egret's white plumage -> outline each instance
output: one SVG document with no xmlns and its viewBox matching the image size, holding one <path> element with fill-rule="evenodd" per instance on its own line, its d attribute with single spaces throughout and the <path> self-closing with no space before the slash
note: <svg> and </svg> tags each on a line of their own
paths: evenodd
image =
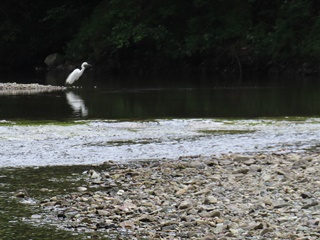
<svg viewBox="0 0 320 240">
<path fill-rule="evenodd" d="M 81 66 L 81 70 L 77 68 L 77 69 L 74 70 L 74 71 L 70 73 L 66 80 L 65 84 L 72 84 L 81 77 L 81 76 L 86 68 L 92 66 L 86 62 L 83 62 Z"/>
</svg>

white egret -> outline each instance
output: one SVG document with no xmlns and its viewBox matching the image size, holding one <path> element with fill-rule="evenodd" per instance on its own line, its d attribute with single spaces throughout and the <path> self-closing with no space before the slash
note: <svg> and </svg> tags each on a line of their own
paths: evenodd
<svg viewBox="0 0 320 240">
<path fill-rule="evenodd" d="M 81 76 L 86 68 L 92 66 L 86 62 L 83 62 L 81 66 L 81 70 L 77 68 L 77 69 L 74 70 L 74 71 L 70 73 L 66 80 L 65 84 L 72 84 L 81 77 Z"/>
</svg>

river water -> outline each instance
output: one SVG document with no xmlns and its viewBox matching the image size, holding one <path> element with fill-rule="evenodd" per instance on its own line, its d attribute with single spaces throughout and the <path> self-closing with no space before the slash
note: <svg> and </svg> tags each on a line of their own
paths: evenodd
<svg viewBox="0 0 320 240">
<path fill-rule="evenodd" d="M 73 88 L 63 91 L 47 93 L 19 94 L 0 94 L 0 137 L 0 167 L 93 164 L 100 164 L 108 160 L 122 161 L 142 159 L 157 159 L 166 158 L 175 159 L 180 156 L 195 155 L 209 155 L 230 152 L 243 152 L 241 153 L 317 150 L 320 138 L 319 125 L 320 107 L 319 80 L 310 78 L 281 79 L 281 78 L 235 80 L 227 78 L 192 77 L 188 76 L 147 78 L 111 77 L 95 79 L 89 73 L 79 80 Z M 28 79 L 28 82 L 37 81 L 44 84 L 60 85 L 64 83 L 57 77 L 47 75 L 44 79 Z M 23 79 L 15 79 L 21 83 Z"/>
<path fill-rule="evenodd" d="M 170 158 L 175 160 L 181 156 L 203 155 L 207 156 L 226 153 L 285 152 L 318 151 L 320 144 L 320 80 L 312 78 L 284 78 L 278 77 L 250 78 L 241 80 L 223 77 L 195 77 L 191 76 L 159 77 L 116 77 L 112 76 L 98 77 L 89 72 L 76 83 L 76 87 L 62 92 L 23 94 L 0 94 L 0 226 L 0 235 L 5 239 L 84 239 L 91 236 L 80 235 L 57 230 L 44 224 L 35 225 L 27 219 L 37 218 L 31 207 L 23 206 L 12 197 L 18 190 L 25 189 L 34 197 L 67 192 L 74 188 L 72 180 L 66 181 L 74 172 L 79 174 L 90 165 L 98 165 L 109 160 L 124 162 L 129 160 Z M 62 85 L 64 76 L 51 74 L 38 77 L 30 77 L 11 75 L 3 76 L 1 82 L 38 82 L 42 84 Z M 39 188 L 53 189 L 52 193 L 38 193 Z"/>
<path fill-rule="evenodd" d="M 126 119 L 130 120 L 167 118 L 246 118 L 290 116 L 320 116 L 320 80 L 313 78 L 307 78 L 253 77 L 240 81 L 236 78 L 179 76 L 171 77 L 119 77 L 109 76 L 96 78 L 88 73 L 76 83 L 77 89 L 71 89 L 65 92 L 47 93 L 27 95 L 0 95 L 0 119 L 64 120 L 69 119 Z M 28 78 L 26 82 L 39 82 L 44 84 L 59 85 L 63 84 L 63 78 L 59 75 L 40 77 L 42 78 Z M 26 81 L 25 77 L 21 77 L 7 80 L 18 82 Z"/>
</svg>

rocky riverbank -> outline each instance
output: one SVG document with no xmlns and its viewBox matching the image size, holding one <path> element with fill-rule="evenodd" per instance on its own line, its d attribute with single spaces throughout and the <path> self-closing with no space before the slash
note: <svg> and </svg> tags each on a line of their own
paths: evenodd
<svg viewBox="0 0 320 240">
<path fill-rule="evenodd" d="M 66 87 L 62 86 L 61 86 L 42 85 L 37 83 L 26 84 L 14 83 L 16 82 L 12 83 L 0 83 L 0 95 L 8 95 L 25 94 L 29 94 L 46 92 L 61 91 L 66 90 Z"/>
<path fill-rule="evenodd" d="M 320 239 L 320 154 L 297 154 L 243 155 L 229 154 L 220 156 L 204 157 L 182 157 L 178 160 L 145 161 L 123 164 L 108 162 L 103 165 L 103 171 L 97 171 L 90 169 L 82 174 L 81 181 L 85 180 L 85 185 L 80 182 L 76 192 L 55 196 L 48 199 L 37 199 L 39 206 L 43 212 L 43 220 L 55 225 L 61 228 L 81 232 L 96 232 L 98 237 L 102 235 L 108 239 L 228 239 Z"/>
</svg>

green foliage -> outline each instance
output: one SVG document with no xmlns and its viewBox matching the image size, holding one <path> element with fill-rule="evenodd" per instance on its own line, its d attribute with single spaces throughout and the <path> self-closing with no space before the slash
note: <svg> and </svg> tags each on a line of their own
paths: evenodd
<svg viewBox="0 0 320 240">
<path fill-rule="evenodd" d="M 0 2 L 0 54 L 7 57 L 0 59 L 0 65 L 4 66 L 6 65 L 13 66 L 42 64 L 45 57 L 49 54 L 55 52 L 62 52 L 65 47 L 66 41 L 70 41 L 82 23 L 82 18 L 91 13 L 92 5 L 97 4 L 94 0 L 87 4 L 85 0 L 79 5 L 79 1 L 67 1 L 59 0 L 46 2 L 38 0 L 32 1 L 5 0 Z"/>
<path fill-rule="evenodd" d="M 162 40 L 166 37 L 167 33 L 166 29 L 160 24 L 155 26 L 152 22 L 152 16 L 148 16 L 148 18 L 144 18 L 143 14 L 146 14 L 140 5 L 135 1 L 127 1 L 116 0 L 112 1 L 103 1 L 96 7 L 91 16 L 83 25 L 78 33 L 68 46 L 67 51 L 67 55 L 70 59 L 79 60 L 85 55 L 96 61 L 104 57 L 106 57 L 120 49 L 125 49 L 141 43 L 150 40 L 159 46 Z"/>
<path fill-rule="evenodd" d="M 256 59 L 262 58 L 285 61 L 292 58 L 301 59 L 311 58 L 320 61 L 320 2 L 315 0 L 281 0 L 273 1 L 251 0 L 152 0 L 94 0 L 90 1 L 58 0 L 48 2 L 39 0 L 27 1 L 8 0 L 0 2 L 0 52 L 2 56 L 8 56 L 0 64 L 20 65 L 27 62 L 31 64 L 41 63 L 46 55 L 55 52 L 65 53 L 68 60 L 74 62 L 88 60 L 97 63 L 105 63 L 111 68 L 123 69 L 138 66 L 145 69 L 152 68 L 156 65 L 178 63 L 200 64 L 207 61 L 216 63 L 237 57 L 240 61 L 243 56 L 243 49 L 250 49 L 244 54 L 249 54 Z"/>
<path fill-rule="evenodd" d="M 249 5 L 246 1 L 242 0 L 234 1 L 206 1 L 202 0 L 190 1 L 151 1 L 142 0 L 138 1 L 134 0 L 105 0 L 100 3 L 93 12 L 91 16 L 83 25 L 78 33 L 68 46 L 67 51 L 67 56 L 72 60 L 80 60 L 84 55 L 95 61 L 113 57 L 121 61 L 121 57 L 126 59 L 131 58 L 132 62 L 146 59 L 146 62 L 155 61 L 162 59 L 168 60 L 189 58 L 195 56 L 205 56 L 212 55 L 219 48 L 228 47 L 234 43 L 244 38 L 249 24 L 250 24 Z"/>
<path fill-rule="evenodd" d="M 314 38 L 318 28 L 318 24 L 315 20 L 315 14 L 319 13 L 319 9 L 312 9 L 314 4 L 313 1 L 303 0 L 298 1 L 277 1 L 262 4 L 260 1 L 251 1 L 262 7 L 254 10 L 259 12 L 252 15 L 257 15 L 257 16 L 247 37 L 247 42 L 254 47 L 258 55 L 266 55 L 273 59 L 279 59 L 300 58 L 308 55 L 311 56 L 315 46 L 314 41 L 310 41 L 309 37 Z M 316 13 L 311 11 L 316 10 Z"/>
<path fill-rule="evenodd" d="M 18 26 L 13 23 L 9 20 L 5 20 L 0 27 L 0 34 L 2 37 L 3 41 L 8 42 L 8 43 L 16 41 L 18 35 L 20 31 Z"/>
<path fill-rule="evenodd" d="M 319 58 L 320 54 L 320 16 L 317 16 L 315 19 L 314 23 L 310 30 L 302 41 L 301 46 L 302 44 L 302 52 L 301 52 L 303 56 L 307 56 L 315 58 Z"/>
<path fill-rule="evenodd" d="M 219 48 L 227 48 L 231 45 L 243 39 L 247 32 L 248 27 L 250 24 L 250 18 L 248 10 L 249 6 L 246 1 L 201 1 L 195 1 L 195 9 L 197 13 L 188 20 L 187 19 L 188 26 L 187 24 L 188 33 L 185 38 L 185 51 L 186 55 L 191 56 L 195 54 L 206 54 L 211 53 Z"/>
<path fill-rule="evenodd" d="M 270 50 L 274 57 L 282 56 L 285 57 L 294 57 L 299 56 L 301 50 L 300 47 L 301 40 L 305 35 L 306 24 L 308 24 L 309 12 L 309 1 L 303 1 L 291 2 L 284 1 L 279 8 L 279 15 L 276 20 L 276 23 L 274 27 L 274 30 L 270 36 L 272 40 L 272 45 Z"/>
</svg>

